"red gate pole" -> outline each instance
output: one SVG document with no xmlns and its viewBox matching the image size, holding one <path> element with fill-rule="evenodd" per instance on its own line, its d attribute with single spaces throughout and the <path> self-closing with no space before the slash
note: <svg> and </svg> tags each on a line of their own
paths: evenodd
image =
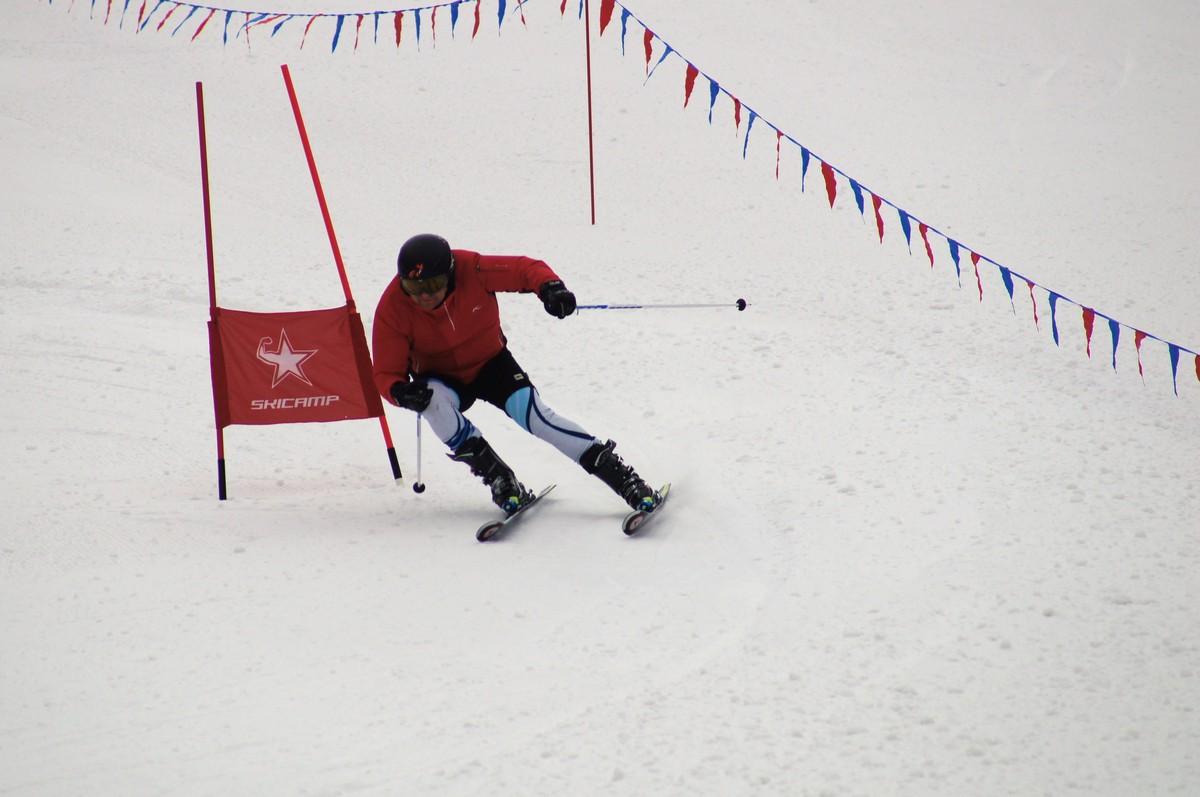
<svg viewBox="0 0 1200 797">
<path fill-rule="evenodd" d="M 281 67 L 283 77 L 312 179 L 334 258 L 344 292 L 348 308 L 351 313 L 356 313 L 355 305 L 331 217 L 321 183 L 288 66 L 284 63 Z M 394 479 L 398 481 L 403 478 L 386 418 L 386 414 L 381 410 L 379 419 Z"/>
<path fill-rule="evenodd" d="M 216 299 L 215 266 L 214 256 L 205 121 L 202 83 L 198 81 L 196 85 L 196 95 L 203 204 L 210 310 L 209 332 L 211 376 L 212 380 L 216 434 L 218 485 L 219 500 L 226 500 L 227 496 L 222 419 L 220 409 L 221 403 L 218 368 L 219 352 L 219 337 L 216 326 L 218 309 Z"/>
<path fill-rule="evenodd" d="M 336 239 L 331 217 L 317 170 L 314 158 L 288 67 L 285 63 L 281 69 L 293 111 L 302 145 L 313 181 L 315 190 L 336 265 L 347 302 L 353 311 L 354 304 L 352 295 L 339 246 Z"/>
<path fill-rule="evenodd" d="M 591 206 L 591 225 L 596 225 L 596 216 L 594 162 L 593 117 L 590 45 L 590 6 L 588 0 L 584 0 L 585 20 L 585 42 L 588 118 L 589 162 L 589 175 Z"/>
</svg>

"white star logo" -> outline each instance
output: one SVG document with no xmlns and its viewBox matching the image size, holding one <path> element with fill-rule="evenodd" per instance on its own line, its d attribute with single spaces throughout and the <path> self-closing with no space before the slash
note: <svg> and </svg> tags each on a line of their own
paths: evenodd
<svg viewBox="0 0 1200 797">
<path fill-rule="evenodd" d="M 279 346 L 277 352 L 270 352 L 266 350 L 267 346 L 274 343 L 270 337 L 261 338 L 257 348 L 256 356 L 260 361 L 273 366 L 275 370 L 273 375 L 272 388 L 276 386 L 288 376 L 293 376 L 311 387 L 312 383 L 304 373 L 302 365 L 306 360 L 316 354 L 318 350 L 299 350 L 293 349 L 285 329 L 281 329 Z"/>
</svg>

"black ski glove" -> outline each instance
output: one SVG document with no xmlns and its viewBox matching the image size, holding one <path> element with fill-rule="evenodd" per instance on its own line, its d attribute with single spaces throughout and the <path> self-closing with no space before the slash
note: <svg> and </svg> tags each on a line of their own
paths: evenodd
<svg viewBox="0 0 1200 797">
<path fill-rule="evenodd" d="M 547 312 L 557 318 L 561 319 L 575 312 L 577 304 L 575 295 L 559 280 L 552 280 L 543 284 L 538 291 L 538 296 L 543 303 Z"/>
<path fill-rule="evenodd" d="M 396 381 L 391 387 L 389 391 L 394 402 L 399 406 L 419 413 L 424 411 L 428 406 L 434 392 L 422 381 L 414 381 L 406 382 Z"/>
</svg>

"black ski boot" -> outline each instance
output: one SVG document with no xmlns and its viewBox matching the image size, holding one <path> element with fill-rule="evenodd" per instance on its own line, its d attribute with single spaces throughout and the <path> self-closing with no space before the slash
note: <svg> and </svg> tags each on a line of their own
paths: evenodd
<svg viewBox="0 0 1200 797">
<path fill-rule="evenodd" d="M 513 472 L 497 455 L 486 440 L 480 436 L 470 438 L 451 454 L 450 458 L 455 461 L 465 462 L 469 467 L 473 475 L 480 477 L 491 490 L 492 500 L 506 515 L 510 515 L 522 505 L 533 498 L 533 494 L 520 483 Z"/>
<path fill-rule="evenodd" d="M 662 498 L 640 478 L 633 468 L 624 464 L 619 455 L 614 454 L 615 442 L 611 440 L 604 443 L 597 442 L 584 452 L 579 462 L 586 472 L 596 476 L 613 490 L 635 511 L 652 511 Z"/>
</svg>

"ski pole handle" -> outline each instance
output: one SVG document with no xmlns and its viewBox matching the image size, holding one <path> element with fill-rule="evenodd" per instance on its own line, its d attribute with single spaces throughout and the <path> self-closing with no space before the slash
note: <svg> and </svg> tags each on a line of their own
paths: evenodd
<svg viewBox="0 0 1200 797">
<path fill-rule="evenodd" d="M 744 298 L 740 298 L 732 304 L 726 303 L 697 303 L 675 304 L 601 304 L 581 305 L 577 306 L 576 310 L 628 310 L 713 308 L 735 307 L 739 311 L 743 311 L 750 305 Z"/>
</svg>

